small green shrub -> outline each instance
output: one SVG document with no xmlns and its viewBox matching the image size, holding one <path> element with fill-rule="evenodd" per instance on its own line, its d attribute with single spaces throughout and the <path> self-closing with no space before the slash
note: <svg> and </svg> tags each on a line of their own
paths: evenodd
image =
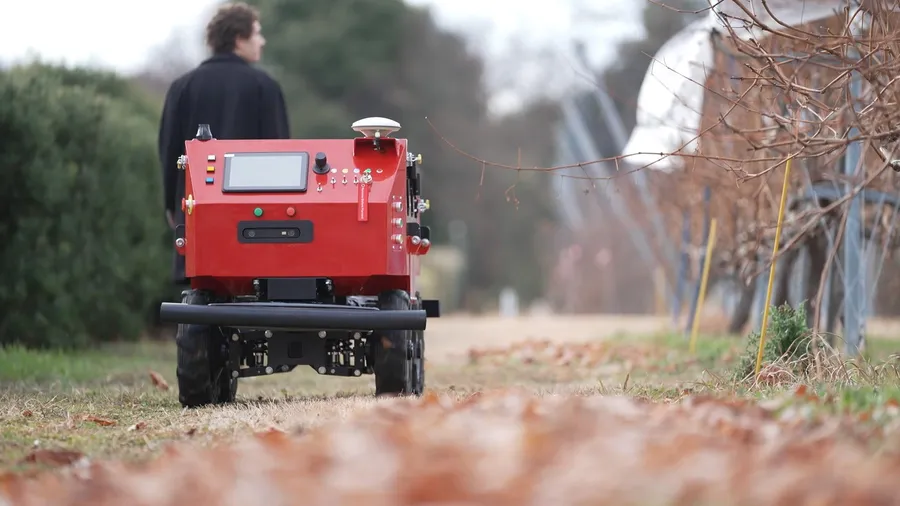
<svg viewBox="0 0 900 506">
<path fill-rule="evenodd" d="M 781 360 L 793 365 L 797 369 L 804 369 L 808 360 L 808 349 L 811 339 L 811 332 L 807 325 L 805 302 L 803 302 L 795 309 L 786 304 L 779 307 L 772 307 L 770 311 L 766 341 L 763 349 L 762 364 L 771 363 Z M 734 379 L 739 381 L 754 375 L 761 334 L 758 330 L 748 336 L 746 349 L 734 372 Z"/>
</svg>

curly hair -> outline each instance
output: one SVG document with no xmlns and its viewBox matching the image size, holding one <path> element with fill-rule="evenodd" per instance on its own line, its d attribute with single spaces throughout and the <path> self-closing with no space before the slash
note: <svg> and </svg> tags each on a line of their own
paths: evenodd
<svg viewBox="0 0 900 506">
<path fill-rule="evenodd" d="M 259 21 L 259 13 L 257 9 L 243 2 L 236 2 L 223 4 L 206 26 L 206 43 L 214 53 L 222 53 L 234 51 L 237 38 L 248 38 L 253 34 L 254 22 Z"/>
</svg>

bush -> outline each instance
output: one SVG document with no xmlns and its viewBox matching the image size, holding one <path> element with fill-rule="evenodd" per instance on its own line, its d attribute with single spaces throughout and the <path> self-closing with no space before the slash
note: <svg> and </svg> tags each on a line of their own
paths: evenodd
<svg viewBox="0 0 900 506">
<path fill-rule="evenodd" d="M 771 307 L 765 344 L 763 349 L 762 364 L 769 364 L 781 360 L 788 362 L 798 371 L 802 371 L 806 369 L 809 353 L 808 347 L 811 341 L 811 333 L 807 325 L 807 318 L 805 304 L 801 303 L 796 310 L 787 304 L 777 307 Z M 760 331 L 754 331 L 748 338 L 747 347 L 734 374 L 734 379 L 743 380 L 754 375 L 760 339 Z"/>
<path fill-rule="evenodd" d="M 0 72 L 0 165 L 5 179 L 0 191 L 0 276 L 4 280 L 0 286 L 0 344 L 18 343 L 32 347 L 64 347 L 85 345 L 89 342 L 136 338 L 144 328 L 148 308 L 169 290 L 170 250 L 165 249 L 166 228 L 161 205 L 161 186 L 156 151 L 156 123 L 147 104 L 137 100 L 125 82 L 108 73 L 35 65 Z"/>
</svg>

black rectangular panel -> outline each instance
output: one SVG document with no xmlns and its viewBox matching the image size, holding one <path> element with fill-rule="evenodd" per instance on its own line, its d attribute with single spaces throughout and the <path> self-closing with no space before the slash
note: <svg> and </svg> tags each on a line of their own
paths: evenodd
<svg viewBox="0 0 900 506">
<path fill-rule="evenodd" d="M 310 243 L 313 239 L 313 223 L 308 220 L 284 220 L 274 221 L 254 220 L 252 221 L 242 221 L 238 223 L 238 242 L 243 243 Z"/>
<path fill-rule="evenodd" d="M 315 300 L 318 295 L 318 282 L 317 278 L 270 278 L 265 280 L 265 291 L 267 300 L 277 301 Z"/>
<path fill-rule="evenodd" d="M 268 339 L 268 359 L 270 364 L 281 365 L 310 365 L 315 367 L 325 365 L 327 357 L 326 340 L 319 338 L 315 332 L 276 332 L 272 339 Z"/>
<path fill-rule="evenodd" d="M 433 299 L 422 299 L 422 309 L 424 309 L 428 318 L 436 318 L 440 317 L 440 305 L 439 300 Z"/>
<path fill-rule="evenodd" d="M 309 156 L 308 152 L 267 152 L 263 153 L 225 153 L 223 192 L 306 192 L 308 184 Z"/>
</svg>

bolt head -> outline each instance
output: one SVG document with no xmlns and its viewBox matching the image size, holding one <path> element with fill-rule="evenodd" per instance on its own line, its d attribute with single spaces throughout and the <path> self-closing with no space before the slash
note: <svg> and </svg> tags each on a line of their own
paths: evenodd
<svg viewBox="0 0 900 506">
<path fill-rule="evenodd" d="M 275 371 L 274 370 L 271 366 L 267 366 L 265 370 L 266 374 L 271 374 Z"/>
<path fill-rule="evenodd" d="M 270 338 L 274 335 L 273 334 L 271 330 L 266 330 L 264 333 L 264 334 L 266 338 Z"/>
<path fill-rule="evenodd" d="M 231 376 L 234 378 L 238 378 L 240 373 L 239 372 L 239 371 L 234 370 L 236 371 L 232 371 Z"/>
<path fill-rule="evenodd" d="M 320 374 L 325 374 L 326 372 L 326 368 L 323 366 L 318 368 L 317 371 Z"/>
<path fill-rule="evenodd" d="M 319 331 L 318 336 L 321 338 L 325 338 L 327 336 L 327 332 L 325 331 Z"/>
</svg>

